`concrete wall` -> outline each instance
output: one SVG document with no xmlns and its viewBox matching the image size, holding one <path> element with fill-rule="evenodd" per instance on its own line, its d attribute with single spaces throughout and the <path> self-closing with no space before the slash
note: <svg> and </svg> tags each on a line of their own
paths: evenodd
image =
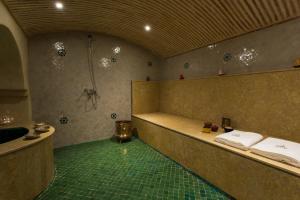
<svg viewBox="0 0 300 200">
<path fill-rule="evenodd" d="M 233 39 L 227 40 L 217 44 L 216 48 L 212 49 L 205 47 L 180 55 L 166 59 L 166 60 L 163 66 L 162 76 L 163 80 L 178 79 L 180 74 L 184 74 L 185 78 L 192 79 L 205 76 L 217 75 L 219 67 L 224 67 L 225 74 L 230 74 L 256 72 L 266 71 L 290 68 L 294 65 L 295 59 L 300 57 L 300 19 L 296 19 L 291 21 L 258 31 L 247 34 Z M 256 61 L 247 66 L 239 61 L 238 56 L 243 49 L 244 48 L 251 49 L 255 49 L 258 55 Z M 223 55 L 226 53 L 232 53 L 232 59 L 228 62 L 223 62 Z M 189 69 L 184 69 L 184 65 L 187 61 L 190 65 Z"/>
<path fill-rule="evenodd" d="M 1 56 L 5 56 L 1 59 L 0 82 L 0 89 L 8 90 L 23 89 L 28 90 L 28 81 L 27 76 L 28 62 L 28 58 L 27 39 L 25 35 L 8 11 L 0 0 L 0 17 L 1 37 L 6 37 L 5 42 L 7 43 L 1 43 Z M 1 94 L 0 103 L 0 115 L 8 112 L 15 117 L 17 123 L 20 124 L 28 123 L 31 119 L 30 93 L 28 91 L 26 97 L 16 95 L 12 96 Z M 6 53 L 10 55 L 8 60 Z"/>
<path fill-rule="evenodd" d="M 159 71 L 160 59 L 145 50 L 117 38 L 97 34 L 93 34 L 95 76 L 98 94 L 99 94 L 97 110 L 93 109 L 91 103 L 83 93 L 84 88 L 91 88 L 87 57 L 88 55 L 88 33 L 71 32 L 69 33 L 62 33 L 42 35 L 34 37 L 29 40 L 29 53 L 30 67 L 29 74 L 32 97 L 33 117 L 35 121 L 46 121 L 53 125 L 56 129 L 56 133 L 54 139 L 56 147 L 111 137 L 114 133 L 114 126 L 115 120 L 111 118 L 111 113 L 115 113 L 118 115 L 117 119 L 131 119 L 131 80 L 145 80 L 148 75 L 154 80 L 159 78 Z M 112 64 L 110 68 L 106 69 L 99 65 L 99 60 L 103 57 L 109 57 L 112 53 L 112 48 L 116 46 L 121 46 L 121 52 L 117 58 L 117 62 Z M 58 41 L 62 41 L 65 45 L 67 53 L 65 57 L 58 57 L 52 45 Z M 70 119 L 67 124 L 60 124 L 59 120 L 62 114 Z M 148 67 L 148 61 L 152 61 L 153 65 Z"/>
</svg>

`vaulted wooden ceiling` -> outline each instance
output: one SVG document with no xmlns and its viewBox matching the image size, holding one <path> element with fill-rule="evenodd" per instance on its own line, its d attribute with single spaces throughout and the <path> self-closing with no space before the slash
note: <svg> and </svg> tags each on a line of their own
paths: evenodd
<svg viewBox="0 0 300 200">
<path fill-rule="evenodd" d="M 149 49 L 163 57 L 169 57 L 246 33 L 267 27 L 300 16 L 300 0 L 60 0 L 64 5 L 64 10 L 57 10 L 54 5 L 55 1 L 49 0 L 3 0 L 17 21 L 28 36 L 43 33 L 75 30 L 80 31 L 99 32 L 120 37 Z M 143 28 L 145 24 L 150 24 L 152 28 L 151 32 L 145 32 Z"/>
</svg>

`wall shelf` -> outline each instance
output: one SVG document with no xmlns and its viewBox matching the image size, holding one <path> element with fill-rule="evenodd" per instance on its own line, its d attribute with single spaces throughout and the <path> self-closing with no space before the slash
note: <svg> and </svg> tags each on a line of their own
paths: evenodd
<svg viewBox="0 0 300 200">
<path fill-rule="evenodd" d="M 28 96 L 28 91 L 25 89 L 0 89 L 0 97 L 24 97 Z"/>
</svg>

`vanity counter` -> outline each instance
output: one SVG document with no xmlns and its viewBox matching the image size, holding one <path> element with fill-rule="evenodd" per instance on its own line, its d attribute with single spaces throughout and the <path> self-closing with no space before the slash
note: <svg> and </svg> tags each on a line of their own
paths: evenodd
<svg viewBox="0 0 300 200">
<path fill-rule="evenodd" d="M 35 144 L 40 142 L 44 140 L 53 134 L 55 131 L 54 127 L 51 126 L 48 132 L 42 133 L 41 133 L 39 138 L 34 139 L 30 140 L 25 139 L 25 136 L 21 137 L 11 141 L 1 144 L 0 145 L 0 157 L 9 153 L 11 153 L 17 151 Z M 30 130 L 28 131 L 33 131 L 33 130 L 28 128 Z"/>
</svg>

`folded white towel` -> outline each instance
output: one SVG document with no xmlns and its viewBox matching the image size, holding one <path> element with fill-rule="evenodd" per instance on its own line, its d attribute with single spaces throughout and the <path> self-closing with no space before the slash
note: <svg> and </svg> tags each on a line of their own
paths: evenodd
<svg viewBox="0 0 300 200">
<path fill-rule="evenodd" d="M 297 167 L 300 167 L 300 143 L 293 142 L 286 140 L 269 137 L 269 138 L 266 139 L 262 141 L 251 147 L 251 151 L 254 153 L 273 159 L 279 161 L 287 163 L 293 165 Z"/>
<path fill-rule="evenodd" d="M 251 146 L 263 139 L 263 136 L 257 133 L 249 132 L 235 130 L 233 131 L 216 136 L 215 141 L 231 146 L 244 150 L 248 150 L 250 146 Z"/>
</svg>

